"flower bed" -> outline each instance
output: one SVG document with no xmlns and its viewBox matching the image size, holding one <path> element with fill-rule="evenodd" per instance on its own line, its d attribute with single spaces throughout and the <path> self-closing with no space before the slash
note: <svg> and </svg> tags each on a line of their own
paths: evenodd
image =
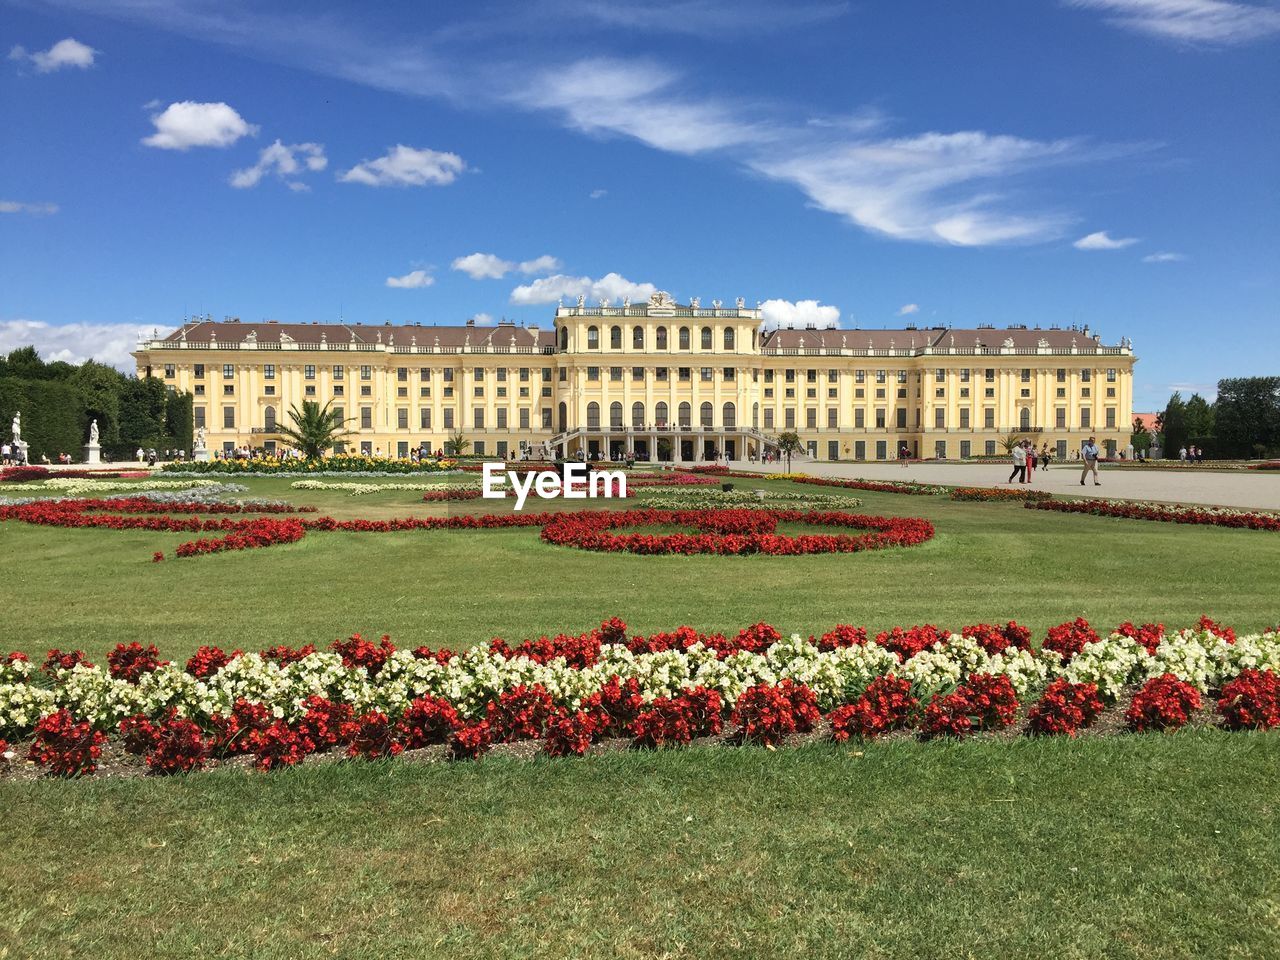
<svg viewBox="0 0 1280 960">
<path fill-rule="evenodd" d="M 512 646 L 500 640 L 461 652 L 397 649 L 385 636 L 376 644 L 359 636 L 333 643 L 328 651 L 277 647 L 257 654 L 204 648 L 184 666 L 162 660 L 154 646 L 121 645 L 108 656 L 109 670 L 90 665 L 79 652 L 53 651 L 39 670 L 23 654 L 0 655 L 0 735 L 55 776 L 91 774 L 103 751 L 121 742 L 157 773 L 181 772 L 249 753 L 260 770 L 295 765 L 313 753 L 335 750 L 357 759 L 393 756 L 405 750 L 434 749 L 456 758 L 479 756 L 497 743 L 533 742 L 552 755 L 577 755 L 606 737 L 644 747 L 674 746 L 713 736 L 717 742 L 777 745 L 799 736 L 869 739 L 895 733 L 927 739 L 975 735 L 1075 735 L 1093 727 L 1105 732 L 1161 730 L 1218 719 L 1225 729 L 1270 729 L 1280 724 L 1280 632 L 1238 636 L 1211 621 L 1165 635 L 1153 654 L 1119 630 L 1087 644 L 1073 657 L 1012 647 L 988 654 L 977 638 L 1012 629 L 977 624 L 954 633 L 928 625 L 882 632 L 873 642 L 864 629 L 841 625 L 821 638 L 783 637 L 769 624 L 755 624 L 730 637 L 682 627 L 670 633 L 627 637 L 626 625 L 615 617 L 585 634 L 541 638 Z M 914 652 L 895 646 L 907 634 L 935 639 Z"/>
<path fill-rule="evenodd" d="M 950 497 L 954 501 L 977 502 L 1001 502 L 1014 501 L 1021 502 L 1052 500 L 1052 494 L 1043 490 L 1015 488 L 989 488 L 959 487 L 951 490 Z"/>
<path fill-rule="evenodd" d="M 172 491 L 202 489 L 215 490 L 232 485 L 213 478 L 197 479 L 142 480 L 134 481 L 91 478 L 69 478 L 58 476 L 41 481 L 22 484 L 0 484 L 0 490 L 11 491 L 20 491 L 24 493 L 52 492 L 74 496 L 112 492 Z"/>
<path fill-rule="evenodd" d="M 456 470 L 458 461 L 451 459 L 414 461 L 407 458 L 402 459 L 356 455 L 337 455 L 315 459 L 305 459 L 265 457 L 165 464 L 162 468 L 165 473 L 200 474 L 235 474 L 288 475 L 360 473 L 375 474 L 425 474 Z"/>
<path fill-rule="evenodd" d="M 392 490 L 425 491 L 454 491 L 470 489 L 479 490 L 477 485 L 465 480 L 458 483 L 412 483 L 404 482 L 370 483 L 336 482 L 309 479 L 296 481 L 290 484 L 291 489 L 330 491 L 342 491 L 354 497 Z"/>
<path fill-rule="evenodd" d="M 1280 514 L 1209 507 L 1143 502 L 1136 502 L 1094 499 L 1096 500 L 1055 500 L 1028 502 L 1027 508 L 1112 517 L 1187 524 L 1210 525 L 1272 531 L 1280 531 Z"/>
<path fill-rule="evenodd" d="M 549 543 L 605 552 L 630 552 L 642 554 L 709 554 L 730 555 L 753 554 L 787 555 L 857 551 L 915 545 L 931 539 L 935 530 L 930 522 L 915 518 L 890 518 L 835 512 L 809 512 L 793 510 L 768 509 L 764 510 L 668 510 L 590 511 L 558 514 L 542 528 L 542 539 Z M 778 521 L 824 526 L 835 526 L 874 531 L 855 535 L 820 534 L 788 536 L 775 533 Z M 611 532 L 617 529 L 653 525 L 694 526 L 700 533 L 641 534 Z"/>
<path fill-rule="evenodd" d="M 643 489 L 638 496 L 645 506 L 666 509 L 713 509 L 730 507 L 763 509 L 782 507 L 790 509 L 839 508 L 855 508 L 862 505 L 863 500 L 851 496 L 798 492 L 783 492 L 759 490 L 737 490 L 729 491 L 705 489 L 687 490 L 667 488 Z"/>
<path fill-rule="evenodd" d="M 879 481 L 860 479 L 843 479 L 816 477 L 803 474 L 783 474 L 774 475 L 773 479 L 784 479 L 799 483 L 879 492 L 929 496 L 945 495 L 951 491 L 947 486 L 899 481 Z"/>
</svg>

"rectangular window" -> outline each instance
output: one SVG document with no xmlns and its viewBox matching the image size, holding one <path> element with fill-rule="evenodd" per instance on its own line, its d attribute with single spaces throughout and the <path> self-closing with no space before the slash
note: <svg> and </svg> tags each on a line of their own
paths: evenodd
<svg viewBox="0 0 1280 960">
<path fill-rule="evenodd" d="M 431 430 L 431 408 L 427 407 L 420 409 L 420 429 L 427 430 Z"/>
<path fill-rule="evenodd" d="M 764 379 L 765 383 L 773 383 L 774 381 L 775 374 L 774 370 L 770 369 L 766 369 L 764 373 Z"/>
<path fill-rule="evenodd" d="M 599 381 L 599 367 L 591 366 L 586 367 L 586 374 L 588 382 L 594 382 Z"/>
<path fill-rule="evenodd" d="M 334 397 L 339 397 L 344 396 L 344 387 L 341 385 L 333 385 L 333 393 Z"/>
<path fill-rule="evenodd" d="M 946 409 L 939 407 L 935 409 L 935 421 L 934 425 L 935 429 L 945 429 L 946 425 Z"/>
<path fill-rule="evenodd" d="M 865 429 L 865 409 L 859 408 L 854 410 L 854 422 L 855 428 L 861 429 Z"/>
<path fill-rule="evenodd" d="M 691 368 L 687 367 L 680 367 L 678 370 L 678 379 L 682 382 L 688 382 L 691 378 Z"/>
<path fill-rule="evenodd" d="M 265 364 L 263 368 L 263 377 L 267 380 L 271 380 L 275 378 L 275 364 Z"/>
<path fill-rule="evenodd" d="M 451 408 L 447 408 L 443 410 L 443 428 L 446 430 L 453 430 L 455 426 L 455 411 Z"/>
<path fill-rule="evenodd" d="M 167 379 L 172 379 L 175 375 L 175 365 L 171 364 L 166 364 L 164 367 L 164 377 Z"/>
<path fill-rule="evenodd" d="M 723 379 L 726 381 L 735 381 L 736 377 L 736 368 L 732 367 L 725 367 L 723 370 Z"/>
<path fill-rule="evenodd" d="M 485 379 L 485 368 L 479 367 L 474 369 L 473 374 L 475 382 L 483 382 Z"/>
<path fill-rule="evenodd" d="M 316 387 L 313 385 L 308 385 L 304 387 L 304 395 L 307 397 L 316 397 Z M 270 386 L 266 388 L 266 392 L 270 395 L 274 395 L 275 388 Z"/>
<path fill-rule="evenodd" d="M 360 380 L 371 380 L 371 366 L 367 365 L 362 365 L 360 368 Z"/>
<path fill-rule="evenodd" d="M 839 445 L 838 441 L 828 441 L 827 450 L 827 459 L 834 461 L 839 459 Z"/>
<path fill-rule="evenodd" d="M 206 408 L 202 406 L 193 408 L 193 417 L 194 427 L 198 428 L 202 428 L 206 426 Z"/>
<path fill-rule="evenodd" d="M 959 377 L 961 383 L 970 383 L 970 368 L 964 368 L 959 371 L 960 376 Z"/>
<path fill-rule="evenodd" d="M 637 366 L 632 368 L 632 377 L 633 381 L 638 381 L 642 382 L 645 378 L 645 368 Z"/>
<path fill-rule="evenodd" d="M 235 389 L 234 384 L 225 384 L 223 388 L 224 396 L 229 396 L 234 395 Z"/>
<path fill-rule="evenodd" d="M 764 429 L 774 429 L 774 410 L 770 408 L 766 408 L 764 412 Z"/>
<path fill-rule="evenodd" d="M 1115 383 L 1117 379 L 1117 370 L 1114 368 L 1109 368 L 1107 371 L 1107 383 Z"/>
<path fill-rule="evenodd" d="M 333 365 L 332 370 L 332 378 L 336 381 L 340 381 L 344 379 L 344 369 L 343 365 Z"/>
<path fill-rule="evenodd" d="M 1030 368 L 1022 368 L 1020 378 L 1022 383 L 1029 383 L 1031 379 L 1031 372 Z"/>
<path fill-rule="evenodd" d="M 886 412 L 885 408 L 877 408 L 875 412 L 876 423 L 875 424 L 876 428 L 883 430 L 886 426 Z"/>
<path fill-rule="evenodd" d="M 947 455 L 947 444 L 945 440 L 939 440 L 935 442 L 935 458 L 940 459 L 946 459 Z"/>
<path fill-rule="evenodd" d="M 519 374 L 518 374 L 520 382 L 525 383 L 529 382 L 530 378 L 530 368 L 519 368 Z M 544 377 L 546 380 L 548 377 Z"/>
<path fill-rule="evenodd" d="M 963 459 L 968 459 L 971 455 L 971 442 L 967 440 L 962 440 L 960 443 L 960 457 Z"/>
<path fill-rule="evenodd" d="M 995 429 L 995 408 L 989 408 L 984 408 L 984 429 Z"/>
<path fill-rule="evenodd" d="M 473 407 L 473 427 L 476 429 L 484 429 L 485 420 L 483 407 Z"/>
<path fill-rule="evenodd" d="M 223 378 L 229 379 L 234 377 L 235 373 L 233 364 L 223 364 Z"/>
<path fill-rule="evenodd" d="M 619 366 L 610 367 L 610 378 L 611 382 L 621 382 L 623 378 L 623 368 Z"/>
<path fill-rule="evenodd" d="M 496 411 L 496 429 L 507 429 L 508 411 L 506 408 L 498 408 Z"/>
<path fill-rule="evenodd" d="M 425 381 L 429 380 L 431 373 L 430 369 L 426 367 L 422 367 L 419 372 L 420 374 L 420 380 Z"/>
<path fill-rule="evenodd" d="M 700 369 L 700 379 L 704 382 L 710 382 L 713 378 L 713 369 L 708 367 L 704 367 Z"/>
<path fill-rule="evenodd" d="M 806 429 L 816 429 L 817 425 L 817 410 L 812 408 L 806 408 Z"/>
<path fill-rule="evenodd" d="M 937 368 L 935 371 L 935 382 L 944 384 L 946 376 L 946 371 L 942 368 Z"/>
<path fill-rule="evenodd" d="M 887 441 L 881 440 L 876 441 L 876 460 L 885 460 L 887 457 Z"/>
<path fill-rule="evenodd" d="M 984 378 L 987 383 L 992 383 L 995 379 L 995 370 L 992 368 L 986 368 L 984 374 Z"/>
<path fill-rule="evenodd" d="M 205 365 L 201 363 L 198 363 L 193 365 L 193 376 L 196 378 L 203 378 L 205 375 Z"/>
<path fill-rule="evenodd" d="M 1056 408 L 1055 415 L 1055 425 L 1057 429 L 1066 429 L 1067 425 L 1067 409 L 1059 407 L 1061 408 Z"/>
<path fill-rule="evenodd" d="M 407 382 L 408 378 L 408 369 L 404 367 L 399 367 L 397 370 L 397 382 Z"/>
<path fill-rule="evenodd" d="M 443 371 L 443 378 L 446 383 L 451 382 L 455 379 L 455 370 L 452 368 L 445 368 Z"/>
<path fill-rule="evenodd" d="M 1090 408 L 1086 407 L 1081 409 L 1080 413 L 1081 415 L 1081 429 L 1089 429 L 1091 425 L 1091 413 Z"/>
<path fill-rule="evenodd" d="M 474 444 L 474 451 L 477 456 L 485 456 L 485 445 L 484 441 L 476 441 Z"/>
<path fill-rule="evenodd" d="M 407 408 L 397 408 L 397 428 L 403 430 L 408 429 L 409 425 L 409 412 Z"/>
<path fill-rule="evenodd" d="M 520 408 L 519 413 L 519 429 L 524 430 L 528 430 L 530 427 L 530 412 L 528 408 Z"/>
<path fill-rule="evenodd" d="M 827 413 L 827 427 L 830 429 L 838 429 L 838 410 L 834 408 L 828 408 Z"/>
<path fill-rule="evenodd" d="M 796 425 L 796 417 L 794 408 L 789 408 L 784 411 L 784 424 L 786 429 L 790 430 L 794 430 Z"/>
<path fill-rule="evenodd" d="M 900 384 L 905 384 L 908 380 L 908 370 L 903 369 L 896 371 L 896 381 Z"/>
<path fill-rule="evenodd" d="M 984 442 L 984 456 L 994 456 L 996 453 L 996 441 L 992 440 L 988 440 Z"/>
<path fill-rule="evenodd" d="M 335 422 L 345 425 L 346 424 L 345 411 L 343 406 L 336 406 L 332 408 L 334 416 Z"/>
<path fill-rule="evenodd" d="M 362 397 L 371 397 L 372 393 L 372 389 L 371 386 L 363 385 L 360 389 Z"/>
<path fill-rule="evenodd" d="M 552 428 L 552 411 L 549 409 L 544 409 L 541 411 L 542 429 L 549 430 Z"/>
<path fill-rule="evenodd" d="M 1082 369 L 1080 375 L 1081 383 L 1087 383 L 1091 382 L 1092 373 L 1092 369 Z"/>
<path fill-rule="evenodd" d="M 865 370 L 860 369 L 855 371 L 855 384 L 862 385 L 865 383 Z"/>
<path fill-rule="evenodd" d="M 883 368 L 876 371 L 875 380 L 876 384 L 886 384 L 886 372 Z"/>
<path fill-rule="evenodd" d="M 959 425 L 961 429 L 968 429 L 970 426 L 970 411 L 966 408 L 962 408 L 959 413 L 960 419 Z"/>
<path fill-rule="evenodd" d="M 896 419 L 896 426 L 900 429 L 905 429 L 907 426 L 907 416 L 908 412 L 905 407 L 899 407 L 895 409 Z"/>
<path fill-rule="evenodd" d="M 508 373 L 507 368 L 497 368 L 496 373 L 498 383 L 499 382 L 506 382 Z"/>
<path fill-rule="evenodd" d="M 1108 429 L 1114 429 L 1116 426 L 1116 408 L 1112 407 L 1108 407 L 1105 411 L 1105 427 Z"/>
<path fill-rule="evenodd" d="M 194 387 L 194 394 L 197 396 L 203 396 L 205 393 L 205 388 L 203 384 L 195 384 Z"/>
<path fill-rule="evenodd" d="M 224 406 L 223 411 L 223 429 L 234 429 L 235 425 L 235 406 Z"/>
<path fill-rule="evenodd" d="M 866 456 L 866 442 L 862 440 L 859 440 L 854 442 L 854 456 L 856 460 L 865 460 Z"/>
<path fill-rule="evenodd" d="M 372 407 L 366 406 L 360 407 L 360 429 L 372 429 L 373 424 L 372 422 L 373 412 Z"/>
<path fill-rule="evenodd" d="M 1067 378 L 1066 376 L 1067 372 L 1065 368 L 1057 368 L 1056 373 L 1056 381 L 1059 383 L 1065 383 Z"/>
<path fill-rule="evenodd" d="M 505 460 L 507 458 L 508 450 L 508 441 L 498 441 L 496 444 L 496 454 L 497 458 Z"/>
<path fill-rule="evenodd" d="M 309 380 L 314 380 L 316 377 L 316 367 L 312 364 L 306 364 L 304 367 L 304 379 Z"/>
</svg>

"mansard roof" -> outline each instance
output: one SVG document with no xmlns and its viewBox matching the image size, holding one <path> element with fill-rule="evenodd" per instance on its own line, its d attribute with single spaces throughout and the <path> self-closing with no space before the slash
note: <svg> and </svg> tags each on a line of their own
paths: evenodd
<svg viewBox="0 0 1280 960">
<path fill-rule="evenodd" d="M 518 326 L 512 323 L 484 326 L 469 324 L 441 326 L 416 324 L 298 323 L 222 321 L 203 320 L 188 322 L 162 339 L 166 341 L 184 341 L 188 343 L 297 343 L 315 344 L 322 341 L 337 346 L 353 344 L 385 344 L 452 347 L 470 346 L 537 347 L 554 345 L 554 331 Z"/>
</svg>

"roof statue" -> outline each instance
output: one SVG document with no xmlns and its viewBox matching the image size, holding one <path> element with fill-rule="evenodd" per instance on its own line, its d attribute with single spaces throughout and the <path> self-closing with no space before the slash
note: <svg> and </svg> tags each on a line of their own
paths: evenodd
<svg viewBox="0 0 1280 960">
<path fill-rule="evenodd" d="M 657 291 L 649 297 L 649 307 L 674 307 L 676 304 L 670 293 L 666 291 Z"/>
<path fill-rule="evenodd" d="M 1003 342 L 1002 346 L 1006 348 L 1013 348 L 1015 345 L 1015 340 L 1011 337 L 1007 337 Z"/>
<path fill-rule="evenodd" d="M 1045 338 L 1040 337 L 1037 344 L 1038 348 L 1049 348 L 1049 343 Z"/>
<path fill-rule="evenodd" d="M 693 297 L 690 301 L 690 307 L 693 309 L 700 309 L 700 297 Z"/>
<path fill-rule="evenodd" d="M 743 297 L 740 296 L 736 298 L 736 305 L 737 309 L 742 310 L 745 306 L 745 301 Z"/>
<path fill-rule="evenodd" d="M 580 294 L 577 299 L 577 307 L 581 308 L 585 306 L 585 295 Z"/>
<path fill-rule="evenodd" d="M 608 298 L 601 298 L 598 305 L 602 308 L 607 308 L 610 306 L 610 302 Z"/>
<path fill-rule="evenodd" d="M 630 297 L 625 297 L 622 302 L 623 308 L 629 308 L 631 304 Z"/>
</svg>

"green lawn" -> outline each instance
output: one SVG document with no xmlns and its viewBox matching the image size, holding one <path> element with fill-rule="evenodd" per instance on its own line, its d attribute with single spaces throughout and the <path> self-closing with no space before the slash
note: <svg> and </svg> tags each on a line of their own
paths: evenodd
<svg viewBox="0 0 1280 960">
<path fill-rule="evenodd" d="M 0 853 L 0 957 L 644 957 L 1280 957 L 1280 736 L 1200 732 L 1051 741 L 815 745 L 793 750 L 705 749 L 530 762 L 492 757 L 477 764 L 323 764 L 261 777 L 226 771 L 169 780 L 0 783 L 6 830 Z M 81 647 L 97 660 L 117 641 L 150 640 L 175 659 L 205 642 L 254 650 L 273 643 L 323 643 L 352 632 L 389 633 L 398 644 L 458 645 L 591 627 L 614 613 L 644 633 L 686 624 L 725 631 L 763 619 L 785 631 L 816 632 L 845 621 L 877 628 L 929 621 L 949 626 L 1014 617 L 1036 631 L 1082 614 L 1106 629 L 1127 618 L 1190 625 L 1202 612 L 1249 632 L 1280 621 L 1280 535 L 1056 514 L 1005 504 L 957 504 L 941 498 L 859 493 L 867 513 L 928 516 L 939 536 L 921 547 L 862 554 L 788 558 L 636 557 L 546 547 L 533 529 L 468 533 L 310 534 L 297 545 L 151 564 L 190 535 L 66 530 L 0 523 L 0 593 L 10 629 L 0 645 L 29 651 Z M 355 498 L 338 493 L 289 491 L 287 481 L 254 480 L 254 494 L 286 497 L 343 518 L 486 511 L 490 505 L 426 505 L 409 490 Z"/>
</svg>

